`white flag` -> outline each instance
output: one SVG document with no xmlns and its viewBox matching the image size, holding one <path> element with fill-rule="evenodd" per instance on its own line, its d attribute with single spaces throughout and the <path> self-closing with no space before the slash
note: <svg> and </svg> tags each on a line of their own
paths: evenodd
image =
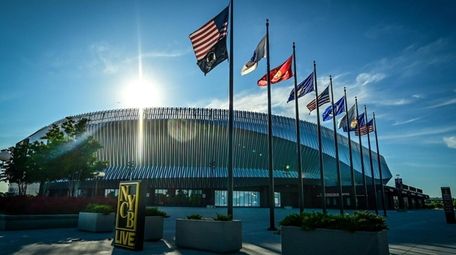
<svg viewBox="0 0 456 255">
<path fill-rule="evenodd" d="M 253 71 L 257 68 L 258 63 L 261 59 L 266 57 L 266 36 L 264 36 L 257 46 L 251 59 L 242 67 L 241 71 L 241 75 L 245 75 Z"/>
</svg>

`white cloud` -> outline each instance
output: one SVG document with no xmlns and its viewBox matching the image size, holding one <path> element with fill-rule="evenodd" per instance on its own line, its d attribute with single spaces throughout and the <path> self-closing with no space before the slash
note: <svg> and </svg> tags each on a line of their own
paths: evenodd
<svg viewBox="0 0 456 255">
<path fill-rule="evenodd" d="M 367 68 L 375 72 L 380 72 L 407 77 L 423 72 L 430 66 L 441 64 L 454 60 L 456 58 L 456 54 L 447 50 L 447 46 L 451 44 L 449 40 L 444 38 L 440 38 L 425 45 L 420 46 L 413 44 L 405 48 L 400 55 L 390 58 L 384 58 L 376 62 L 369 64 Z"/>
<path fill-rule="evenodd" d="M 103 43 L 95 43 L 89 46 L 90 50 L 94 55 L 95 59 L 92 65 L 97 66 L 101 66 L 102 72 L 106 74 L 112 74 L 117 73 L 120 67 L 119 66 L 122 61 L 118 50 L 114 50 L 110 44 L 102 42 Z"/>
<path fill-rule="evenodd" d="M 375 110 L 379 106 L 401 106 L 408 105 L 425 97 L 420 94 L 413 94 L 402 97 L 390 94 L 382 88 L 382 84 L 378 84 L 387 78 L 400 76 L 407 72 L 416 72 L 429 65 L 443 62 L 448 60 L 448 56 L 447 52 L 442 52 L 447 49 L 448 41 L 444 39 L 440 39 L 423 46 L 412 45 L 403 50 L 398 56 L 391 58 L 384 58 L 365 66 L 361 72 L 353 76 L 346 72 L 334 75 L 333 79 L 333 83 L 335 87 L 334 93 L 335 101 L 343 95 L 342 87 L 347 87 L 347 98 L 351 106 L 354 102 L 353 97 L 356 96 L 360 105 L 368 103 L 369 111 Z M 255 90 L 245 90 L 235 95 L 235 99 L 234 106 L 236 110 L 243 110 L 267 113 L 267 95 L 266 89 L 257 89 Z M 294 108 L 291 103 L 287 104 L 286 101 L 291 90 L 292 86 L 283 84 L 284 83 L 292 84 L 288 81 L 283 83 L 279 86 L 273 85 L 272 90 L 272 99 L 273 113 L 290 117 L 294 117 Z M 304 99 L 300 99 L 300 114 L 302 119 L 311 121 L 315 121 L 316 117 L 315 111 L 309 115 L 305 104 L 309 102 L 315 94 L 307 95 Z M 200 106 L 218 108 L 227 108 L 228 104 L 226 99 L 213 98 L 214 99 L 197 103 L 196 105 Z M 322 74 L 318 80 L 319 88 L 320 93 L 329 82 L 328 74 Z M 419 118 L 402 121 L 397 121 L 394 125 L 402 125 L 416 121 Z M 419 131 L 405 136 L 415 136 L 420 135 Z M 424 132 L 434 132 L 425 130 Z M 390 139 L 395 139 L 392 135 Z M 320 109 L 324 110 L 324 106 Z M 454 55 L 449 54 L 450 57 Z"/>
<path fill-rule="evenodd" d="M 382 36 L 396 33 L 401 32 L 404 30 L 404 27 L 400 25 L 392 24 L 389 24 L 385 25 L 377 25 L 370 28 L 366 31 L 365 36 L 370 39 L 376 39 Z"/>
<path fill-rule="evenodd" d="M 376 104 L 388 106 L 399 106 L 411 104 L 414 100 L 406 98 L 399 98 L 397 99 L 389 99 L 374 101 Z"/>
<path fill-rule="evenodd" d="M 191 52 L 191 48 L 186 48 L 188 49 L 180 50 L 159 50 L 147 52 L 143 53 L 142 56 L 144 58 L 171 58 L 180 57 L 187 54 Z"/>
<path fill-rule="evenodd" d="M 450 136 L 448 137 L 443 137 L 443 139 L 444 143 L 449 147 L 447 148 L 451 148 L 456 149 L 456 136 Z"/>
<path fill-rule="evenodd" d="M 346 77 L 342 77 L 336 81 L 339 86 L 341 84 L 347 87 L 349 96 L 354 95 L 358 97 L 359 102 L 365 102 L 371 105 L 390 106 L 400 106 L 407 105 L 425 97 L 421 94 L 417 93 L 403 97 L 396 97 L 399 95 L 391 95 L 388 90 L 386 91 L 382 89 L 382 83 L 377 86 L 370 86 L 381 82 L 388 78 L 395 78 L 409 76 L 424 71 L 430 66 L 444 63 L 456 58 L 456 54 L 447 51 L 450 40 L 441 38 L 424 45 L 419 46 L 414 44 L 407 47 L 396 56 L 387 58 L 386 57 L 366 65 L 363 72 L 359 73 L 353 81 Z"/>
<path fill-rule="evenodd" d="M 417 117 L 419 118 L 414 118 L 406 120 L 400 121 L 396 121 L 391 125 L 395 126 L 407 124 L 414 122 L 422 118 Z"/>
<path fill-rule="evenodd" d="M 414 130 L 406 132 L 397 133 L 397 132 L 391 135 L 385 135 L 378 137 L 384 140 L 404 140 L 417 137 L 435 135 L 447 133 L 456 130 L 456 126 L 452 126 L 454 127 L 434 127 L 417 130 Z"/>
<path fill-rule="evenodd" d="M 383 80 L 386 76 L 385 74 L 381 73 L 360 73 L 356 78 L 356 85 L 364 86 L 369 84 L 377 82 Z"/>
<path fill-rule="evenodd" d="M 445 101 L 438 103 L 435 104 L 428 107 L 430 109 L 442 107 L 444 106 L 456 104 L 456 98 L 451 98 L 453 99 L 449 99 Z"/>
<path fill-rule="evenodd" d="M 267 88 L 259 88 L 254 90 L 245 90 L 234 95 L 234 110 L 240 110 L 267 113 Z M 279 86 L 273 85 L 271 91 L 271 104 L 274 115 L 280 115 L 293 118 L 295 117 L 295 112 L 294 101 L 287 103 L 287 99 L 292 88 L 288 81 L 288 85 L 282 84 Z M 299 98 L 300 119 L 312 122 L 316 122 L 316 111 L 313 111 L 310 115 L 306 106 L 315 96 L 314 92 L 306 95 L 306 96 Z M 197 103 L 193 106 L 211 108 L 217 108 L 228 109 L 228 103 L 227 99 L 214 98 L 214 99 L 205 102 L 203 101 Z M 327 106 L 325 104 L 320 110 Z"/>
<path fill-rule="evenodd" d="M 108 43 L 103 42 L 99 42 L 93 44 L 89 46 L 90 52 L 94 55 L 94 59 L 90 66 L 90 67 L 94 67 L 99 66 L 104 74 L 115 74 L 124 67 L 131 65 L 132 62 L 136 63 L 139 58 L 143 59 L 150 58 L 175 58 L 180 57 L 191 52 L 191 48 L 180 49 L 166 50 L 162 50 L 160 49 L 143 52 L 140 57 L 136 55 L 132 57 L 132 56 L 127 53 L 123 50 Z"/>
</svg>

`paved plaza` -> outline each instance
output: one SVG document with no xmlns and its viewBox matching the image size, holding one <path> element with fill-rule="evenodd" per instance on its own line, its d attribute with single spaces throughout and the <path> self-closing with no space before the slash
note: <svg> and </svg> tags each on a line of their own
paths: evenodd
<svg viewBox="0 0 456 255">
<path fill-rule="evenodd" d="M 171 216 L 165 220 L 164 239 L 158 242 L 145 242 L 144 251 L 140 252 L 133 252 L 115 248 L 111 244 L 113 233 L 95 233 L 81 232 L 74 228 L 18 231 L 0 231 L 0 254 L 60 254 L 70 255 L 77 254 L 199 254 L 213 254 L 205 252 L 176 248 L 173 241 L 175 229 L 175 219 L 181 217 L 192 214 L 200 214 L 209 218 L 219 213 L 226 213 L 226 208 L 189 208 L 165 207 L 161 208 Z M 389 228 L 388 238 L 390 243 L 390 253 L 396 255 L 407 255 L 411 254 L 424 255 L 449 255 L 456 254 L 456 225 L 449 225 L 445 223 L 444 214 L 442 210 L 420 210 L 416 211 L 399 212 L 391 211 L 387 219 Z M 243 229 L 243 249 L 237 254 L 281 254 L 280 233 L 267 231 L 268 221 L 268 208 L 234 208 L 235 218 L 242 219 Z M 298 211 L 294 209 L 276 209 L 276 215 L 277 223 L 288 214 Z M 302 254 L 312 254 L 310 250 Z M 329 236 L 328 243 L 332 242 Z M 337 211 L 329 211 L 335 214 Z"/>
</svg>

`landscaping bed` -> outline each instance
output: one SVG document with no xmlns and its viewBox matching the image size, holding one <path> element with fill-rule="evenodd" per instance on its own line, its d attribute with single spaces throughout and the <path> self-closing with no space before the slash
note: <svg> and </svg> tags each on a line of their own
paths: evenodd
<svg viewBox="0 0 456 255">
<path fill-rule="evenodd" d="M 328 255 L 348 254 L 371 255 L 389 255 L 389 250 L 387 236 L 387 228 L 384 218 L 365 212 L 356 212 L 352 215 L 341 215 L 335 216 L 318 213 L 306 214 L 295 214 L 287 216 L 281 223 L 281 232 L 282 254 L 286 255 L 303 254 Z"/>
<path fill-rule="evenodd" d="M 218 216 L 215 218 L 208 218 L 196 217 L 196 215 L 192 215 L 186 219 L 176 219 L 176 245 L 180 247 L 189 248 L 200 250 L 204 250 L 219 253 L 230 253 L 239 251 L 242 247 L 242 226 L 241 221 L 232 219 L 225 216 Z"/>
<path fill-rule="evenodd" d="M 115 198 L 95 197 L 86 198 L 86 197 L 77 198 L 73 197 L 60 197 L 30 196 L 13 196 L 11 197 L 0 197 L 0 214 L 15 215 L 27 215 L 34 214 L 32 215 L 55 214 L 77 214 L 85 208 L 86 208 L 88 204 L 107 204 L 111 206 L 115 209 L 117 205 L 117 201 Z"/>
<path fill-rule="evenodd" d="M 107 204 L 115 208 L 117 200 L 110 198 L 99 197 L 91 198 L 48 197 L 15 196 L 11 197 L 0 197 L 0 230 L 18 230 L 33 229 L 56 228 L 78 227 L 78 214 L 91 203 L 100 203 Z"/>
<path fill-rule="evenodd" d="M 115 226 L 115 215 L 113 207 L 109 205 L 101 204 L 89 204 L 84 210 L 79 213 L 78 224 L 78 229 L 83 231 L 96 232 L 110 232 L 114 230 Z"/>
<path fill-rule="evenodd" d="M 167 212 L 162 211 L 157 208 L 153 207 L 147 207 L 145 211 L 144 237 L 144 240 L 148 240 L 155 241 L 159 240 L 163 238 L 164 220 L 165 217 L 170 217 L 165 213 Z"/>
</svg>

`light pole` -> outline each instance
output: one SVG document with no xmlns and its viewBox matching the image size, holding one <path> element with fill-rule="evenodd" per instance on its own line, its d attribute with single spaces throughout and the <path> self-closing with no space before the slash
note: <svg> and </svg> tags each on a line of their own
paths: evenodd
<svg viewBox="0 0 456 255">
<path fill-rule="evenodd" d="M 105 174 L 104 172 L 95 172 L 94 176 L 95 178 L 95 185 L 94 196 L 97 196 L 98 192 L 98 182 L 99 180 L 104 178 Z"/>
<path fill-rule="evenodd" d="M 129 171 L 129 179 L 131 182 L 132 178 L 132 171 L 134 167 L 135 169 L 135 161 L 132 160 L 127 162 L 127 166 Z"/>
</svg>

